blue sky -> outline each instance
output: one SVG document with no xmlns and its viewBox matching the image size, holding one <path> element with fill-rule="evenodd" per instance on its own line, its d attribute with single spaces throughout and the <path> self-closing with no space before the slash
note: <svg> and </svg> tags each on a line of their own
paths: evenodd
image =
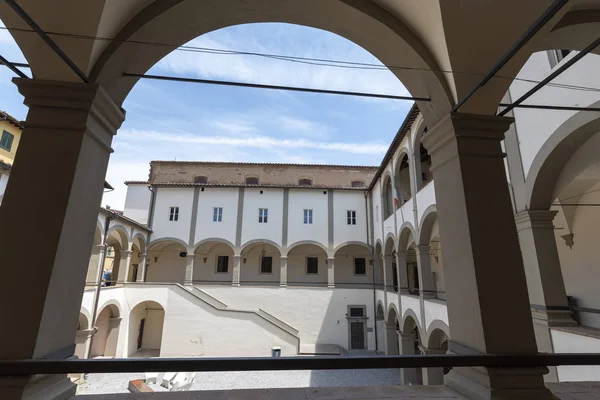
<svg viewBox="0 0 600 400">
<path fill-rule="evenodd" d="M 126 193 L 125 180 L 147 180 L 150 160 L 314 163 L 333 164 L 378 165 L 410 107 L 411 102 L 241 88 L 144 80 L 138 83 L 123 105 L 128 117 L 114 139 L 107 179 L 117 190 L 104 195 L 103 204 L 122 210 Z M 174 51 L 153 67 L 149 73 L 246 82 L 392 94 L 407 94 L 406 89 L 389 70 L 362 70 L 315 66 L 253 56 L 227 55 Z M 371 63 L 380 63 L 372 55 L 348 40 L 321 30 L 284 24 L 267 23 L 235 26 L 206 34 L 188 44 L 202 47 Z M 25 119 L 27 109 L 22 103 L 22 98 L 10 80 L 13 75 L 7 68 L 0 68 L 1 108 L 19 119 Z M 12 61 L 26 61 L 8 33 L 0 29 L 0 54 Z"/>
</svg>

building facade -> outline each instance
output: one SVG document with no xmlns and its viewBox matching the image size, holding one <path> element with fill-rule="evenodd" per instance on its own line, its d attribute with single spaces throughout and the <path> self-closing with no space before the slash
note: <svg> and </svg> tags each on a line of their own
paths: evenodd
<svg viewBox="0 0 600 400">
<path fill-rule="evenodd" d="M 311 354 L 340 354 L 369 351 L 384 354 L 439 354 L 449 350 L 451 318 L 447 306 L 446 282 L 462 278 L 448 274 L 444 265 L 445 246 L 439 230 L 436 190 L 426 125 L 417 107 L 412 108 L 379 167 L 152 161 L 148 181 L 127 182 L 128 192 L 123 216 L 148 228 L 143 232 L 127 224 L 111 227 L 111 240 L 119 260 L 116 286 L 101 290 L 100 313 L 105 328 L 113 321 L 123 321 L 110 328 L 99 329 L 102 345 L 94 344 L 85 356 L 268 356 L 273 346 L 281 347 L 284 355 Z M 538 349 L 542 352 L 600 352 L 600 326 L 593 280 L 598 258 L 594 252 L 594 238 L 598 237 L 597 214 L 593 206 L 600 182 L 597 170 L 598 119 L 595 113 L 571 111 L 550 114 L 537 110 L 517 109 L 503 145 L 507 155 L 505 167 L 524 263 Z M 506 96 L 517 97 L 528 88 L 526 80 L 540 80 L 563 62 L 554 51 L 533 54 Z M 580 106 L 596 104 L 600 99 L 597 91 L 589 93 L 561 86 L 561 80 L 571 82 L 584 74 L 576 69 L 560 78 L 545 93 Z M 597 380 L 600 376 L 594 367 L 552 367 L 545 378 L 550 381 Z M 441 368 L 405 369 L 402 373 L 405 383 L 442 384 L 445 377 Z M 588 55 L 577 66 L 592 71 L 600 66 L 600 56 Z M 92 313 L 92 290 L 85 293 L 81 317 Z M 493 231 L 486 240 L 497 240 Z M 581 85 L 599 84 L 582 80 Z"/>
</svg>

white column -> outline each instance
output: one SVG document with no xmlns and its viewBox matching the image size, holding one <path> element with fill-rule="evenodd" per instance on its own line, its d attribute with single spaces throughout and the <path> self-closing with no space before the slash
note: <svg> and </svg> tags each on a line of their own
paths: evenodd
<svg viewBox="0 0 600 400">
<path fill-rule="evenodd" d="M 139 257 L 139 261 L 137 274 L 136 281 L 139 282 L 143 282 L 145 281 L 147 262 L 147 254 L 140 254 Z"/>
<path fill-rule="evenodd" d="M 408 294 L 409 292 L 408 276 L 407 263 L 407 253 L 396 253 L 396 258 L 398 278 L 399 290 L 399 294 Z"/>
<path fill-rule="evenodd" d="M 444 372 L 443 368 L 439 367 L 432 367 L 428 368 L 422 368 L 423 376 L 423 385 L 444 385 Z M 421 350 L 423 354 L 428 355 L 441 355 L 446 353 L 446 351 L 438 349 L 426 349 L 422 348 Z"/>
<path fill-rule="evenodd" d="M 117 280 L 117 284 L 121 284 L 126 283 L 128 278 L 130 269 L 132 250 L 121 250 L 120 255 L 120 260 Z"/>
<path fill-rule="evenodd" d="M 389 290 L 393 290 L 393 271 L 392 266 L 393 260 L 393 256 L 389 255 L 390 256 L 385 256 L 383 257 L 384 263 L 384 284 L 386 292 Z"/>
<path fill-rule="evenodd" d="M 327 278 L 328 276 L 327 284 L 329 288 L 331 288 L 335 287 L 335 258 L 331 257 L 327 259 Z"/>
<path fill-rule="evenodd" d="M 420 293 L 420 297 L 425 298 L 435 298 L 435 287 L 433 281 L 433 276 L 431 272 L 430 249 L 428 245 L 420 245 L 416 247 L 416 253 L 418 270 L 418 274 Z"/>
<path fill-rule="evenodd" d="M 287 276 L 288 258 L 286 257 L 280 257 L 280 286 L 283 287 L 287 287 Z"/>
<path fill-rule="evenodd" d="M 399 351 L 401 355 L 415 355 L 415 334 L 412 332 L 403 333 L 398 331 Z M 417 372 L 416 368 L 402 368 L 401 381 L 402 385 L 418 384 L 417 376 Z"/>
<path fill-rule="evenodd" d="M 241 256 L 237 255 L 235 255 L 233 259 L 234 261 L 232 273 L 232 286 L 236 286 L 239 287 L 240 285 L 241 263 Z"/>
<path fill-rule="evenodd" d="M 105 249 L 105 245 L 95 245 L 92 249 L 92 254 L 90 258 L 86 279 L 86 285 L 92 285 L 97 284 L 99 270 L 103 269 L 102 260 L 103 262 L 103 256 Z"/>
<path fill-rule="evenodd" d="M 558 211 L 542 210 L 529 210 L 517 214 L 515 218 L 522 252 L 533 319 L 537 346 L 540 352 L 552 353 L 554 351 L 550 328 L 554 326 L 577 326 L 577 322 L 573 320 L 569 307 L 555 238 L 553 220 Z M 549 367 L 550 372 L 544 377 L 547 382 L 559 381 L 556 367 Z"/>
<path fill-rule="evenodd" d="M 185 272 L 184 285 L 193 285 L 193 272 L 194 268 L 195 254 L 190 254 L 188 253 L 186 257 L 186 268 Z"/>
<path fill-rule="evenodd" d="M 0 225 L 11 229 L 0 229 L 0 250 L 3 265 L 22 266 L 26 254 L 26 268 L 5 268 L 0 283 L 0 304 L 10 306 L 11 318 L 10 326 L 0 330 L 0 343 L 11 344 L 0 347 L 0 359 L 70 358 L 74 352 L 76 329 L 87 272 L 82 266 L 88 265 L 92 248 L 112 138 L 124 118 L 123 112 L 98 85 L 44 81 L 32 79 L 14 79 L 29 111 L 8 186 L 0 210 Z M 8 400 L 37 396 L 46 399 L 67 398 L 75 394 L 75 386 L 63 375 L 12 378 L 0 380 L 0 398 Z M 32 231 L 42 239 L 37 241 L 32 253 Z M 40 179 L 40 174 L 49 171 L 54 179 Z"/>
<path fill-rule="evenodd" d="M 508 188 L 501 144 L 505 132 L 512 122 L 511 118 L 454 113 L 445 117 L 422 138 L 431 155 L 439 220 L 440 240 L 444 243 L 443 264 L 447 271 L 445 275 L 450 335 L 449 351 L 460 354 L 472 353 L 519 354 L 537 354 L 524 270 Z M 446 384 L 470 398 L 483 399 L 522 396 L 525 392 L 530 398 L 547 399 L 554 397 L 544 386 L 543 375 L 549 370 L 545 368 L 506 368 L 502 369 L 484 368 L 456 368 L 446 376 Z"/>
<path fill-rule="evenodd" d="M 386 321 L 385 326 L 386 352 L 386 355 L 396 355 L 400 354 L 399 352 L 399 348 L 398 335 L 395 323 L 387 323 Z"/>
</svg>

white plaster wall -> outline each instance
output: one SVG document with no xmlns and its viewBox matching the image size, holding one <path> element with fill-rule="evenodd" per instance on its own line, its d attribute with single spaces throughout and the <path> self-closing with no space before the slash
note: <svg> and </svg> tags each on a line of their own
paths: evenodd
<svg viewBox="0 0 600 400">
<path fill-rule="evenodd" d="M 425 327 L 428 328 L 431 323 L 436 320 L 443 321 L 448 326 L 448 320 L 447 307 L 446 303 L 440 300 L 424 300 L 425 318 Z"/>
<path fill-rule="evenodd" d="M 301 345 L 320 344 L 335 344 L 348 348 L 348 323 L 346 319 L 347 305 L 365 305 L 368 318 L 367 327 L 374 328 L 374 318 L 373 293 L 372 289 L 356 289 L 298 288 L 290 287 L 286 288 L 250 287 L 220 287 L 203 286 L 199 287 L 230 307 L 261 308 L 299 331 Z M 374 330 L 367 333 L 368 349 L 375 350 Z"/>
<path fill-rule="evenodd" d="M 153 234 L 153 240 L 160 238 L 169 237 L 179 239 L 186 243 L 189 243 L 193 195 L 193 188 L 168 188 L 162 187 L 156 189 L 157 191 L 155 202 L 155 207 L 152 226 Z M 169 221 L 169 211 L 171 206 L 179 206 L 179 216 L 178 221 Z"/>
<path fill-rule="evenodd" d="M 246 188 L 245 191 L 243 209 L 242 244 L 254 239 L 260 238 L 270 240 L 280 245 L 282 237 L 283 205 L 283 189 L 253 189 Z M 259 212 L 259 208 L 268 208 L 268 223 L 258 223 Z M 259 193 L 263 190 L 263 194 Z"/>
<path fill-rule="evenodd" d="M 366 203 L 364 191 L 334 191 L 333 199 L 334 237 L 334 247 L 337 247 L 339 244 L 350 241 L 357 241 L 367 243 L 367 230 Z M 356 225 L 347 225 L 347 211 L 352 210 L 356 211 Z"/>
<path fill-rule="evenodd" d="M 148 216 L 151 198 L 151 192 L 147 185 L 128 184 L 124 209 L 123 212 L 125 216 L 143 224 L 147 224 L 148 220 Z"/>
<path fill-rule="evenodd" d="M 186 258 L 179 255 L 185 248 L 178 243 L 173 242 L 153 249 L 149 252 L 147 259 L 148 265 L 146 275 L 146 282 L 183 283 L 185 278 Z"/>
<path fill-rule="evenodd" d="M 423 326 L 421 319 L 421 315 L 420 300 L 418 296 L 406 295 L 401 295 L 401 301 L 402 311 L 401 309 L 402 316 L 397 317 L 400 319 L 405 315 L 406 311 L 411 310 L 414 312 L 417 317 L 417 321 L 416 321 L 419 325 Z"/>
<path fill-rule="evenodd" d="M 570 332 L 561 331 L 556 329 L 550 329 L 551 335 L 555 353 L 600 353 L 600 338 L 580 335 Z M 557 369 L 559 381 L 600 381 L 600 366 L 558 366 Z"/>
<path fill-rule="evenodd" d="M 419 222 L 421 222 L 423 214 L 428 207 L 436 203 L 435 194 L 435 188 L 434 183 L 435 182 L 431 181 L 418 192 L 416 197 L 417 203 L 418 216 Z"/>
<path fill-rule="evenodd" d="M 517 132 L 524 170 L 526 176 L 534 159 L 539 150 L 551 134 L 566 120 L 575 114 L 575 111 L 552 111 L 517 108 L 513 110 L 516 121 Z M 532 97 L 532 103 L 549 105 L 576 106 L 584 107 L 600 100 L 600 93 L 591 91 L 585 91 L 545 86 Z M 589 54 L 572 66 L 565 72 L 555 79 L 552 83 L 575 85 L 600 88 L 600 82 L 597 78 L 597 72 L 600 68 L 600 56 Z M 517 77 L 539 81 L 545 78 L 551 71 L 546 51 L 533 54 L 520 71 Z M 510 93 L 513 100 L 518 98 L 535 85 L 534 83 L 519 81 L 514 81 L 510 87 Z M 563 62 L 575 54 L 571 53 Z"/>
<path fill-rule="evenodd" d="M 397 227 L 399 230 L 404 222 L 409 222 L 417 230 L 417 226 L 414 221 L 413 200 L 407 202 L 398 209 L 395 214 L 397 219 Z M 429 186 L 434 184 L 432 182 Z"/>
<path fill-rule="evenodd" d="M 221 243 L 211 242 L 198 247 L 196 250 L 194 263 L 193 278 L 194 281 L 199 281 L 217 283 L 228 283 L 232 282 L 232 274 L 234 263 L 234 253 L 230 246 Z M 227 273 L 216 273 L 218 256 L 229 256 Z M 206 257 L 206 263 L 204 260 Z"/>
<path fill-rule="evenodd" d="M 289 189 L 288 216 L 288 244 L 306 240 L 310 240 L 319 242 L 326 246 L 328 245 L 328 200 L 329 194 L 323 194 L 324 190 L 297 190 Z M 313 209 L 313 224 L 304 224 L 304 209 Z"/>
<path fill-rule="evenodd" d="M 279 285 L 280 281 L 280 253 L 274 246 L 268 245 L 262 246 L 258 244 L 243 252 L 242 257 L 242 262 L 240 266 L 240 274 L 241 284 L 274 284 Z M 272 257 L 272 273 L 261 273 L 261 251 L 264 249 L 266 257 Z"/>
<path fill-rule="evenodd" d="M 385 239 L 389 233 L 393 234 L 395 238 L 396 236 L 394 226 L 394 215 L 390 215 L 383 223 L 383 234 Z M 385 240 L 382 241 L 383 244 L 383 248 L 385 248 Z M 397 213 L 399 216 L 399 211 Z"/>
<path fill-rule="evenodd" d="M 368 249 L 364 247 L 356 245 L 349 245 L 341 248 L 336 252 L 335 259 L 335 284 L 350 284 L 365 287 L 372 287 L 373 283 L 373 266 L 370 262 L 370 254 Z M 355 275 L 354 260 L 356 258 L 364 258 L 366 265 L 366 275 Z"/>
<path fill-rule="evenodd" d="M 574 244 L 572 248 L 568 247 L 561 236 L 569 233 L 569 227 L 564 221 L 564 216 L 557 216 L 555 226 L 556 243 L 559 254 L 560 262 L 567 295 L 575 297 L 580 307 L 600 309 L 600 294 L 598 290 L 598 269 L 600 257 L 598 250 L 600 243 L 600 215 L 598 207 L 577 207 L 574 211 L 574 215 L 570 227 L 574 237 Z M 600 182 L 586 190 L 591 193 L 586 194 L 575 200 L 582 204 L 600 204 Z M 600 329 L 600 314 L 583 313 L 579 314 L 583 325 Z M 573 207 L 569 207 L 567 211 L 573 211 Z"/>
<path fill-rule="evenodd" d="M 391 290 L 388 290 L 387 292 L 387 296 L 388 308 L 393 305 L 398 311 L 400 308 L 398 305 L 398 299 L 399 295 L 398 293 Z"/>
<path fill-rule="evenodd" d="M 235 244 L 239 190 L 238 188 L 205 188 L 205 190 L 199 192 L 198 200 L 197 221 L 195 232 L 195 243 L 208 238 L 221 238 Z M 213 222 L 213 207 L 222 207 L 223 211 L 222 222 Z"/>
</svg>

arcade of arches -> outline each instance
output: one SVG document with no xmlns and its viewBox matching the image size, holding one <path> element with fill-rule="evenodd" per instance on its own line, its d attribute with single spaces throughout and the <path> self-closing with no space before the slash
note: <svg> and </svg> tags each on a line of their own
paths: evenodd
<svg viewBox="0 0 600 400">
<path fill-rule="evenodd" d="M 535 354 L 537 349 L 527 288 L 542 282 L 533 302 L 550 311 L 567 296 L 544 283 L 561 270 L 558 262 L 549 274 L 525 275 L 500 143 L 513 120 L 494 115 L 513 78 L 534 51 L 559 48 L 579 50 L 597 38 L 597 1 L 573 1 L 558 12 L 504 68 L 460 108 L 459 114 L 449 112 L 549 6 L 552 1 L 490 0 L 482 8 L 480 0 L 461 1 L 460 8 L 450 1 L 268 0 L 245 1 L 183 0 L 168 2 L 94 0 L 90 2 L 20 0 L 20 4 L 41 27 L 74 35 L 60 38 L 60 46 L 91 82 L 85 83 L 37 36 L 28 32 L 11 32 L 28 61 L 35 79 L 14 80 L 29 109 L 18 156 L 0 211 L 0 221 L 11 229 L 0 230 L 0 252 L 6 265 L 20 265 L 28 253 L 28 268 L 11 268 L 3 275 L 0 304 L 13 306 L 15 329 L 0 330 L 0 341 L 12 344 L 1 350 L 0 359 L 37 359 L 57 353 L 73 344 L 86 273 L 82 265 L 88 264 L 112 139 L 126 116 L 121 104 L 138 80 L 122 73 L 144 73 L 175 47 L 211 30 L 242 23 L 276 21 L 311 26 L 342 35 L 368 50 L 388 66 L 406 66 L 392 69 L 412 95 L 431 100 L 417 102 L 429 130 L 423 137 L 423 146 L 429 150 L 444 258 L 444 285 L 451 325 L 449 350 L 454 352 Z M 446 383 L 460 392 L 487 397 L 522 391 L 539 400 L 553 396 L 544 386 L 542 369 L 507 369 L 501 376 L 480 368 L 453 371 L 446 376 Z M 429 250 L 412 231 L 406 239 L 381 245 L 384 265 L 397 265 L 399 290 L 419 290 L 421 300 L 435 292 Z M 521 211 L 525 221 L 519 235 L 530 237 L 538 255 L 557 244 L 548 240 L 552 219 L 546 209 L 556 199 L 568 199 L 574 187 L 538 188 L 550 183 L 557 169 L 533 163 L 539 173 L 532 179 L 533 199 Z M 587 218 L 590 208 L 564 209 L 561 216 L 565 218 L 560 234 L 586 262 L 573 267 L 573 273 L 594 268 L 591 235 L 598 229 Z M 176 243 L 149 249 L 148 277 L 162 278 L 161 259 L 181 257 L 176 269 L 184 282 L 205 265 L 195 266 L 195 249 L 180 257 Z M 231 271 L 233 284 L 243 279 L 242 256 L 219 244 L 198 250 L 207 263 L 220 263 L 209 254 L 225 252 L 232 258 L 221 258 L 221 270 Z M 131 253 L 117 233 L 106 240 L 119 262 L 112 267 L 118 282 L 130 278 Z M 314 282 L 331 282 L 327 267 L 337 262 L 336 258 L 303 244 L 292 249 L 287 258 L 311 251 L 319 267 Z M 416 322 L 407 317 L 399 324 L 404 335 L 400 345 L 410 351 L 426 335 L 411 328 Z M 111 353 L 111 321 L 119 317 L 113 309 L 100 316 L 108 321 L 105 339 L 92 343 L 93 353 Z M 0 18 L 7 26 L 25 28 L 25 22 L 4 2 L 0 2 Z M 585 187 L 596 168 L 581 170 L 579 175 L 554 176 Z M 577 283 L 579 291 L 593 290 L 580 279 L 565 273 L 567 285 Z M 423 373 L 406 371 L 405 381 L 424 381 Z M 32 254 L 28 239 L 33 231 L 42 239 Z M 20 382 L 21 389 L 10 388 L 9 398 L 20 398 L 27 381 Z M 52 165 L 53 179 L 39 180 L 39 172 Z M 384 268 L 383 283 L 393 287 L 392 269 Z M 399 191 L 414 197 L 416 182 L 411 182 Z M 258 248 L 248 249 L 247 262 L 255 262 Z M 416 273 L 402 272 L 409 261 L 418 265 Z M 560 247 L 561 261 L 570 262 L 572 254 Z M 157 39 L 170 46 L 149 46 L 142 43 Z M 578 198 L 581 202 L 595 199 L 595 191 Z M 400 178 L 412 162 L 398 164 Z M 80 40 L 78 35 L 119 39 Z M 551 155 L 569 166 L 561 151 Z M 552 194 L 546 199 L 535 198 L 541 190 Z M 28 282 L 29 291 L 21 290 L 21 282 Z M 503 301 L 485 301 L 480 294 Z M 489 231 L 501 240 L 490 241 Z M 291 268 L 287 279 L 294 280 Z M 150 304 L 145 312 L 155 312 Z M 493 317 L 494 324 L 483 323 Z"/>
</svg>

